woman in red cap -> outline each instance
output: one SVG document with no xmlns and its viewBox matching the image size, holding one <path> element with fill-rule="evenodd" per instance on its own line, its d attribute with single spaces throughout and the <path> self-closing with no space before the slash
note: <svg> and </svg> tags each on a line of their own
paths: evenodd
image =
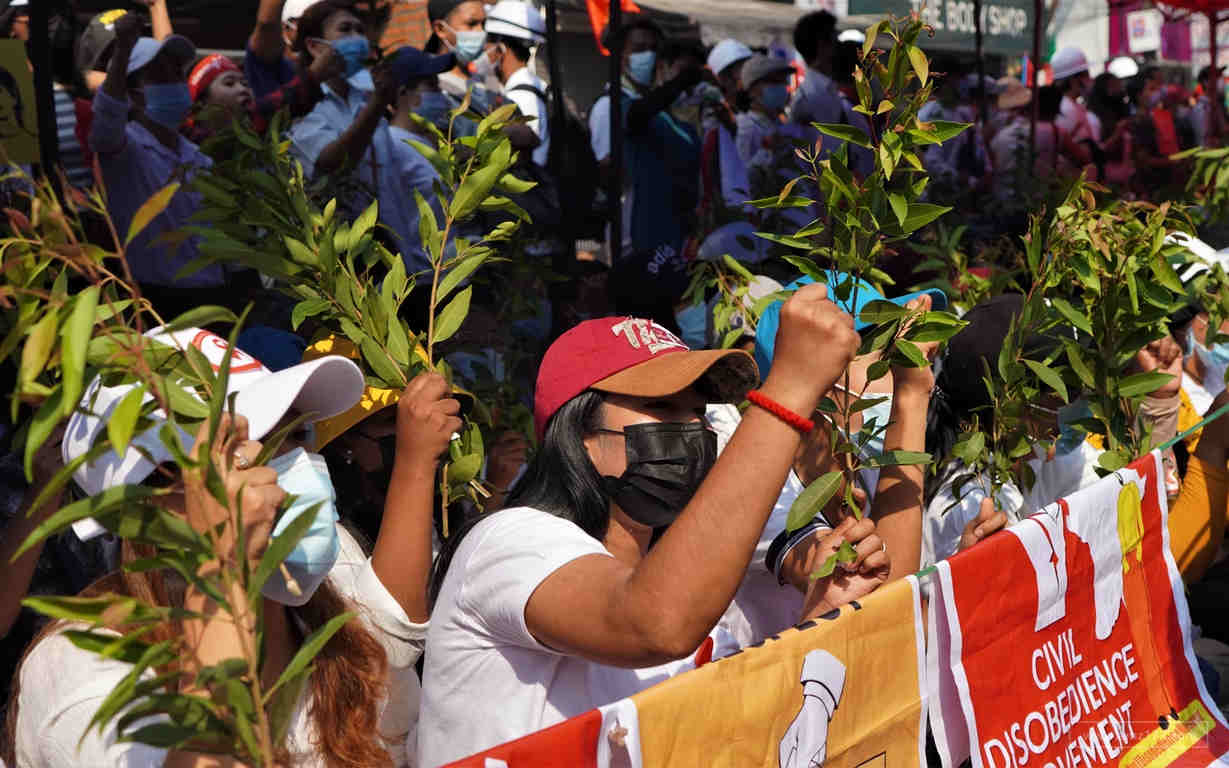
<svg viewBox="0 0 1229 768">
<path fill-rule="evenodd" d="M 825 285 L 801 288 L 782 308 L 773 369 L 723 452 L 717 457 L 716 437 L 703 420 L 706 402 L 740 402 L 756 379 L 754 362 L 744 351 L 692 351 L 672 334 L 650 320 L 622 317 L 588 320 L 564 334 L 547 351 L 538 375 L 534 407 L 540 448 L 503 510 L 483 517 L 451 538 L 432 579 L 433 610 L 427 645 L 417 752 L 419 765 L 439 765 L 519 737 L 629 695 L 689 667 L 734 597 L 805 432 L 813 427 L 808 417 L 851 360 L 860 341 L 851 317 L 828 299 Z M 877 536 L 861 539 L 851 572 L 886 575 L 888 559 Z"/>
<path fill-rule="evenodd" d="M 189 138 L 198 143 L 238 118 L 249 120 L 255 132 L 264 133 L 272 117 L 284 107 L 289 109 L 292 117 L 300 117 L 310 112 L 323 95 L 319 84 L 341 70 L 342 64 L 338 56 L 322 56 L 308 68 L 278 89 L 257 100 L 241 68 L 228 57 L 215 53 L 202 58 L 191 70 L 188 81 L 195 116 L 188 130 Z"/>
</svg>

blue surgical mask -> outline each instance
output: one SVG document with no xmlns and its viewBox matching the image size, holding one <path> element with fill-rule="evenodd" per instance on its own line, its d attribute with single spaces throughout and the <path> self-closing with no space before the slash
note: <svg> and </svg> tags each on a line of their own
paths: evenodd
<svg viewBox="0 0 1229 768">
<path fill-rule="evenodd" d="M 171 130 L 177 130 L 183 121 L 192 105 L 189 87 L 186 83 L 169 83 L 165 84 L 148 84 L 143 87 L 144 103 L 144 112 L 150 119 Z"/>
<path fill-rule="evenodd" d="M 1204 388 L 1214 393 L 1218 393 L 1223 390 L 1226 371 L 1229 370 L 1229 344 L 1223 343 L 1213 344 L 1210 348 L 1196 340 L 1193 331 L 1188 329 L 1188 355 L 1192 352 L 1200 359 L 1206 369 L 1203 384 Z"/>
<path fill-rule="evenodd" d="M 629 54 L 627 63 L 628 75 L 636 83 L 643 86 L 652 85 L 656 62 L 656 53 L 651 50 Z"/>
<path fill-rule="evenodd" d="M 418 115 L 442 130 L 446 131 L 454 105 L 445 93 L 438 91 L 427 91 L 422 93 L 420 103 L 413 111 Z"/>
<path fill-rule="evenodd" d="M 293 520 L 317 505 L 313 523 L 284 561 L 286 569 L 297 583 L 299 594 L 292 592 L 280 570 L 276 571 L 264 585 L 262 595 L 282 605 L 301 606 L 309 600 L 329 573 L 338 558 L 340 547 L 336 526 L 338 518 L 335 493 L 324 457 L 298 448 L 270 461 L 267 465 L 277 472 L 279 486 L 287 493 L 295 496 L 294 501 L 278 520 L 273 531 L 273 537 L 280 535 Z"/>
<path fill-rule="evenodd" d="M 786 105 L 789 96 L 786 84 L 775 83 L 762 86 L 759 99 L 762 105 L 769 110 L 776 112 L 782 110 Z"/>
<path fill-rule="evenodd" d="M 486 32 L 482 30 L 471 30 L 457 31 L 453 30 L 456 37 L 456 43 L 453 47 L 453 52 L 457 60 L 463 64 L 467 64 L 475 60 L 483 52 L 486 42 Z"/>
<path fill-rule="evenodd" d="M 693 303 L 675 313 L 675 317 L 681 332 L 680 337 L 691 349 L 703 349 L 707 347 L 707 318 L 708 308 L 704 303 L 697 304 Z"/>
<path fill-rule="evenodd" d="M 370 42 L 364 35 L 353 35 L 331 41 L 328 43 L 344 61 L 346 66 L 345 77 L 350 78 L 363 69 L 370 54 Z"/>
<path fill-rule="evenodd" d="M 888 394 L 876 393 L 868 393 L 864 397 L 871 399 L 887 398 L 881 402 L 867 408 L 862 411 L 864 425 L 869 426 L 874 419 L 875 428 L 879 430 L 887 425 L 891 419 L 892 396 Z M 868 441 L 863 452 L 867 456 L 876 456 L 882 454 L 884 447 L 883 431 Z"/>
</svg>

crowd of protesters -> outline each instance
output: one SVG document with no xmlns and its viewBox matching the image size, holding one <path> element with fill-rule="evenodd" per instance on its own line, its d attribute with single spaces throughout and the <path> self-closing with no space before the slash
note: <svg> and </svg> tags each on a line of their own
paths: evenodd
<svg viewBox="0 0 1229 768">
<path fill-rule="evenodd" d="M 426 48 L 374 53 L 371 29 L 348 0 L 262 0 L 242 61 L 198 52 L 174 27 L 164 0 L 142 0 L 150 14 L 115 10 L 96 15 L 78 35 L 57 34 L 56 125 L 65 182 L 82 189 L 101 181 L 116 231 L 124 233 L 143 202 L 171 182 L 209 171 L 208 140 L 238 120 L 263 134 L 284 110 L 287 145 L 307 177 L 335 180 L 348 216 L 378 200 L 382 236 L 412 274 L 428 269 L 415 194 L 437 207 L 437 170 L 408 140 L 430 143 L 463 103 L 472 111 L 453 125 L 463 135 L 503 103 L 526 117 L 503 128 L 525 171 L 553 193 L 555 219 L 566 237 L 539 225 L 523 254 L 563 263 L 566 286 L 543 289 L 505 347 L 489 342 L 451 355 L 458 372 L 482 368 L 521 387 L 533 435 L 504 434 L 489 447 L 483 478 L 495 496 L 443 539 L 436 495 L 438 462 L 461 423 L 461 403 L 441 375 L 421 374 L 402 393 L 368 386 L 345 338 L 304 338 L 277 324 L 250 328 L 238 338 L 235 410 L 212 447 L 258 545 L 276 531 L 286 493 L 300 510 L 320 503 L 315 524 L 288 560 L 295 587 L 276 574 L 265 588 L 263 676 L 274 681 L 310 632 L 348 609 L 360 614 L 328 643 L 294 714 L 278 763 L 310 766 L 442 765 L 620 699 L 695 666 L 701 645 L 721 656 L 840 606 L 965 548 L 1095 480 L 1099 447 L 1071 426 L 1081 412 L 1037 403 L 1036 426 L 1055 446 L 1029 459 L 1037 482 L 987 498 L 977 482 L 958 489 L 959 461 L 865 471 L 851 494 L 870 514 L 855 518 L 838 500 L 802 529 L 786 530 L 788 510 L 804 487 L 837 465 L 817 404 L 862 390 L 877 354 L 859 355 L 862 306 L 885 297 L 867 283 L 848 301 L 768 262 L 767 243 L 747 236 L 761 227 L 788 234 L 815 218 L 810 211 L 757 212 L 746 201 L 775 194 L 798 173 L 796 147 L 819 138 L 814 122 L 870 127 L 854 106 L 857 49 L 826 11 L 804 15 L 793 34 L 797 62 L 726 39 L 709 49 L 670 41 L 649 17 L 633 13 L 602 41 L 623 52 L 622 252 L 603 252 L 602 208 L 613 169 L 610 92 L 566 125 L 551 125 L 551 87 L 539 74 L 547 36 L 542 12 L 521 0 L 429 0 L 432 36 Z M 18 604 L 26 594 L 122 593 L 193 612 L 177 626 L 193 651 L 181 662 L 187 675 L 239 654 L 238 638 L 206 596 L 169 573 L 117 569 L 150 553 L 102 531 L 75 527 L 13 560 L 18 545 L 40 521 L 24 514 L 52 473 L 86 454 L 131 386 L 98 383 L 34 463 L 35 483 L 25 485 L 19 451 L 0 456 L 5 527 L 0 535 L 0 622 L 7 694 L 0 766 L 239 765 L 209 756 L 118 741 L 113 727 L 86 731 L 96 708 L 128 672 L 126 663 L 85 653 Z M 1151 69 L 1093 75 L 1082 52 L 1063 48 L 1051 59 L 1052 83 L 1039 89 L 1035 128 L 1033 91 L 1015 79 L 983 80 L 951 61 L 921 119 L 972 123 L 971 128 L 923 157 L 937 189 L 978 190 L 1009 202 L 1020 177 L 1090 176 L 1132 197 L 1164 197 L 1185 182 L 1179 150 L 1228 140 L 1219 68 L 1204 68 L 1192 95 Z M 997 357 L 1022 300 L 1006 294 L 974 307 L 949 345 L 919 344 L 934 367 L 894 368 L 866 390 L 878 400 L 856 420 L 891 425 L 863 451 L 924 451 L 945 458 L 959 430 L 985 423 L 989 399 L 980 378 Z M 1229 509 L 1229 418 L 1178 444 L 1170 472 L 1170 545 L 1190 592 L 1202 669 L 1214 695 L 1229 688 L 1229 629 L 1217 605 L 1229 582 L 1221 557 Z M 199 255 L 196 238 L 178 236 L 202 203 L 187 185 L 125 250 L 134 280 L 164 316 L 265 291 L 256 271 L 219 265 L 181 275 Z M 1175 374 L 1142 408 L 1156 435 L 1172 436 L 1224 404 L 1229 349 L 1193 308 L 1170 319 L 1171 335 L 1138 351 L 1136 367 Z M 153 438 L 78 466 L 71 493 L 88 497 L 125 482 L 171 488 L 167 506 L 202 531 L 228 514 Z M 683 303 L 690 261 L 730 254 L 758 273 L 749 302 L 788 287 L 793 296 L 770 304 L 736 349 L 720 349 L 709 307 Z M 315 415 L 266 466 L 254 466 L 265 436 L 307 411 Z M 220 357 L 226 343 L 200 328 L 161 334 L 162 342 Z M 915 311 L 946 308 L 949 297 L 936 289 L 886 298 Z M 476 294 L 475 323 L 495 327 L 499 288 Z M 0 23 L 23 40 L 28 5 L 15 0 Z M 811 576 L 846 542 L 857 556 L 824 579 Z M 859 176 L 874 171 L 871 153 L 851 146 L 847 164 Z M 528 372 L 514 362 L 513 345 L 534 350 Z"/>
</svg>

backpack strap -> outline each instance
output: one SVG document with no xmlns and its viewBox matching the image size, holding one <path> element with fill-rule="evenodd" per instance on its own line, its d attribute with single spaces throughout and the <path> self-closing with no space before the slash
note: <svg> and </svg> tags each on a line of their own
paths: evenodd
<svg viewBox="0 0 1229 768">
<path fill-rule="evenodd" d="M 532 93 L 545 102 L 549 102 L 547 94 L 541 89 L 527 83 L 523 83 L 506 90 L 505 93 L 513 91 L 524 91 Z"/>
</svg>

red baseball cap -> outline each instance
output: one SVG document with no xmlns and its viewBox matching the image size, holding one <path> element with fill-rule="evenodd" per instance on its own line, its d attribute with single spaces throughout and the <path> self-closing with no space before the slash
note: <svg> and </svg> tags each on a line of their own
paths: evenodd
<svg viewBox="0 0 1229 768">
<path fill-rule="evenodd" d="M 216 78 L 229 71 L 242 72 L 238 65 L 224 55 L 215 53 L 207 56 L 200 60 L 193 68 L 188 78 L 188 82 L 191 98 L 194 103 L 198 101 Z"/>
<path fill-rule="evenodd" d="M 616 394 L 650 397 L 673 395 L 696 383 L 708 402 L 739 402 L 758 381 L 758 370 L 752 356 L 742 350 L 709 350 L 693 351 L 673 333 L 651 320 L 624 316 L 593 319 L 580 323 L 559 337 L 547 350 L 539 370 L 535 394 L 535 428 L 539 441 L 543 438 L 548 421 L 564 403 L 589 389 Z"/>
</svg>

